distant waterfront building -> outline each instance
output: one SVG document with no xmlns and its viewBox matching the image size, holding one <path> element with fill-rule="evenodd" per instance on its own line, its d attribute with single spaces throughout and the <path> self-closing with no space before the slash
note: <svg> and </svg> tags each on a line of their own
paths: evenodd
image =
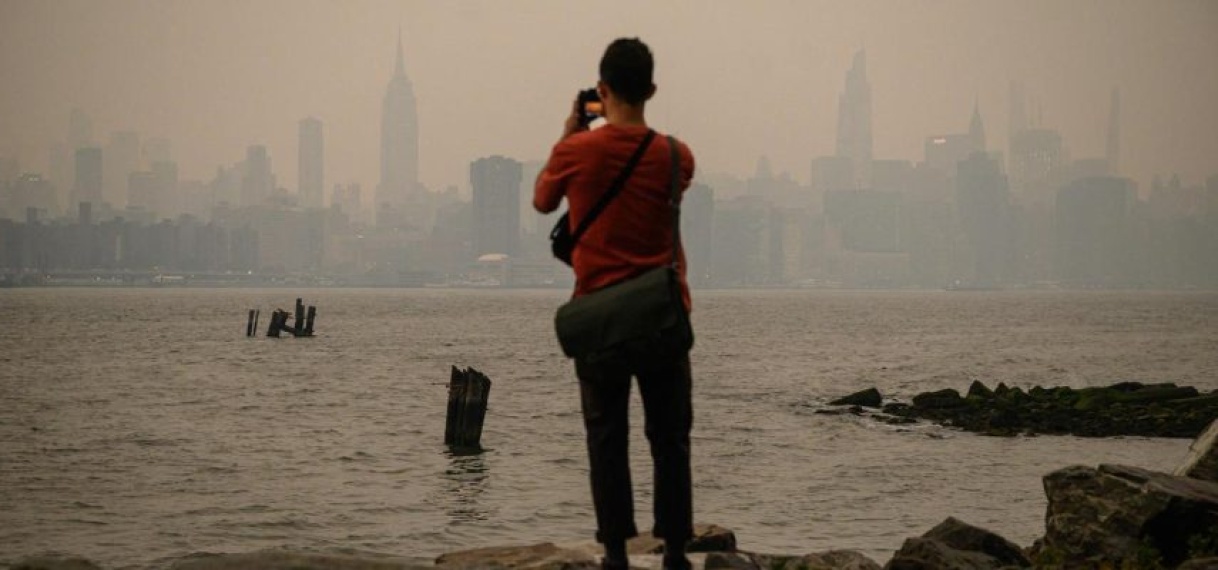
<svg viewBox="0 0 1218 570">
<path fill-rule="evenodd" d="M 1104 285 L 1123 282 L 1127 274 L 1130 260 L 1131 236 L 1130 211 L 1136 199 L 1135 186 L 1131 180 L 1115 177 L 1091 177 L 1077 180 L 1058 191 L 1056 209 L 1057 244 L 1055 261 L 1058 275 L 1067 282 Z"/>
<path fill-rule="evenodd" d="M 849 157 L 841 156 L 826 156 L 813 159 L 811 163 L 811 187 L 814 192 L 821 194 L 828 191 L 847 190 L 856 188 L 853 178 L 853 166 L 852 161 Z"/>
<path fill-rule="evenodd" d="M 1111 93 L 1110 110 L 1106 146 L 1106 158 L 1109 175 L 1116 176 L 1120 174 L 1120 93 L 1118 89 L 1114 88 Z"/>
<path fill-rule="evenodd" d="M 866 51 L 860 50 L 855 54 L 851 69 L 847 72 L 844 89 L 839 97 L 836 156 L 849 158 L 852 164 L 853 172 L 852 180 L 857 188 L 867 188 L 871 187 L 872 137 L 871 90 L 866 74 Z"/>
<path fill-rule="evenodd" d="M 27 173 L 19 176 L 13 183 L 6 210 L 10 219 L 19 220 L 27 218 L 27 214 L 31 209 L 37 213 L 36 218 L 42 219 L 60 211 L 52 185 L 39 174 Z"/>
<path fill-rule="evenodd" d="M 155 219 L 157 211 L 156 201 L 161 190 L 158 178 L 155 173 L 148 171 L 135 171 L 128 174 L 128 196 L 126 202 L 128 212 L 127 219 L 146 221 Z M 131 213 L 138 213 L 134 217 Z"/>
<path fill-rule="evenodd" d="M 138 133 L 131 131 L 112 132 L 104 152 L 104 186 L 103 199 L 118 209 L 126 206 L 128 197 L 128 185 L 129 174 L 140 169 L 140 142 Z"/>
<path fill-rule="evenodd" d="M 269 198 L 274 190 L 275 184 L 271 169 L 271 163 L 265 146 L 259 145 L 253 145 L 247 148 L 246 158 L 243 164 L 241 184 L 241 206 L 252 206 L 261 204 Z"/>
<path fill-rule="evenodd" d="M 495 253 L 514 255 L 519 254 L 520 234 L 520 215 L 519 206 L 522 176 L 522 163 L 499 155 L 475 160 L 470 167 L 470 177 L 473 194 L 473 255 L 478 256 Z"/>
<path fill-rule="evenodd" d="M 347 216 L 348 220 L 354 223 L 362 223 L 366 221 L 361 185 L 356 183 L 343 185 L 337 184 L 333 187 L 330 199 L 330 208 L 336 208 Z"/>
<path fill-rule="evenodd" d="M 416 100 L 412 84 L 405 72 L 403 50 L 399 32 L 394 74 L 387 87 L 383 101 L 381 123 L 381 175 L 376 194 L 376 207 L 379 224 L 383 222 L 391 223 L 402 220 L 402 212 L 392 213 L 386 212 L 404 208 L 409 200 L 419 192 L 419 138 Z"/>
<path fill-rule="evenodd" d="M 84 202 L 100 205 L 103 200 L 103 154 L 101 149 L 96 147 L 84 147 L 75 151 L 75 182 L 69 211 L 73 210 L 77 204 Z"/>
<path fill-rule="evenodd" d="M 701 286 L 709 284 L 713 278 L 712 274 L 715 210 L 714 191 L 707 185 L 695 183 L 684 192 L 681 204 L 681 239 L 687 262 L 687 277 L 692 286 Z"/>
<path fill-rule="evenodd" d="M 957 165 L 974 153 L 984 153 L 986 149 L 985 128 L 979 110 L 979 105 L 975 104 L 967 133 L 942 135 L 927 137 L 924 143 L 924 158 L 926 165 L 950 176 L 954 176 L 957 170 Z"/>
<path fill-rule="evenodd" d="M 310 117 L 299 121 L 298 154 L 298 190 L 302 207 L 317 209 L 324 207 L 324 151 L 323 124 L 317 119 Z"/>
<path fill-rule="evenodd" d="M 1062 138 L 1058 132 L 1050 129 L 1027 129 L 1016 134 L 1011 143 L 1009 172 L 1013 191 L 1020 201 L 1042 204 L 1052 203 L 1051 194 L 1051 175 L 1055 174 L 1065 163 L 1065 157 Z"/>
<path fill-rule="evenodd" d="M 974 285 L 989 286 L 1011 279 L 1014 274 L 1015 252 L 1013 240 L 1013 222 L 1008 183 L 998 160 L 981 153 L 975 153 L 959 163 L 956 178 L 956 203 L 957 215 L 973 255 L 972 274 L 968 276 Z"/>
</svg>

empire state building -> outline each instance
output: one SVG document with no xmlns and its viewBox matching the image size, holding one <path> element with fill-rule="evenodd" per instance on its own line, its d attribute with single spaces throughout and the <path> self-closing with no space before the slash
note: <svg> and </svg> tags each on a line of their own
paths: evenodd
<svg viewBox="0 0 1218 570">
<path fill-rule="evenodd" d="M 419 142 L 416 100 L 412 84 L 405 72 L 400 32 L 397 47 L 395 73 L 389 83 L 383 100 L 381 130 L 381 175 L 376 197 L 378 221 L 401 220 L 404 207 L 411 198 L 416 196 L 419 190 L 418 153 Z"/>
</svg>

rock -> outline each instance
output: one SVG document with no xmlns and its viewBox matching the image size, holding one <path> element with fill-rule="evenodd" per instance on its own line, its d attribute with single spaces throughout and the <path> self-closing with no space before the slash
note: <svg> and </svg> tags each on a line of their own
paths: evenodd
<svg viewBox="0 0 1218 570">
<path fill-rule="evenodd" d="M 734 552 L 737 548 L 736 536 L 733 531 L 713 524 L 709 525 L 696 524 L 694 528 L 694 536 L 687 545 L 687 552 Z"/>
<path fill-rule="evenodd" d="M 435 565 L 446 568 L 506 568 L 540 570 L 570 570 L 586 568 L 598 568 L 603 547 L 593 542 L 584 544 L 560 545 L 545 543 L 526 546 L 489 547 L 443 554 L 435 560 Z M 734 552 L 736 548 L 736 538 L 733 531 L 713 524 L 695 524 L 694 536 L 686 546 L 688 553 L 712 552 Z M 634 564 L 636 558 L 660 557 L 664 550 L 664 542 L 647 532 L 627 542 L 627 550 Z"/>
<path fill-rule="evenodd" d="M 832 550 L 819 553 L 814 553 L 793 559 L 784 566 L 784 570 L 795 570 L 799 569 L 814 570 L 881 570 L 881 566 L 867 557 L 857 552 L 848 550 Z"/>
<path fill-rule="evenodd" d="M 1188 477 L 1214 482 L 1218 482 L 1218 433 L 1218 420 L 1216 420 L 1191 444 L 1188 456 L 1183 463 L 1173 474 Z"/>
<path fill-rule="evenodd" d="M 559 547 L 551 542 L 527 546 L 503 547 L 491 547 L 447 553 L 437 558 L 435 562 L 436 566 L 447 568 L 503 568 L 543 570 L 562 570 L 595 569 L 599 568 L 598 558 L 581 550 Z"/>
<path fill-rule="evenodd" d="M 18 561 L 15 565 L 11 567 L 11 570 L 101 570 L 101 567 L 89 560 L 81 558 L 32 557 Z"/>
<path fill-rule="evenodd" d="M 704 568 L 708 570 L 881 570 L 881 566 L 858 552 L 847 550 L 833 550 L 800 556 L 781 556 L 740 552 L 730 553 L 713 552 L 706 555 Z"/>
<path fill-rule="evenodd" d="M 937 391 L 918 394 L 913 399 L 914 408 L 931 409 L 957 408 L 967 404 L 955 389 L 944 389 Z"/>
<path fill-rule="evenodd" d="M 759 570 L 763 567 L 757 563 L 752 557 L 744 553 L 726 552 L 711 552 L 706 555 L 703 567 L 707 570 Z"/>
<path fill-rule="evenodd" d="M 205 554 L 192 556 L 187 559 L 176 562 L 171 566 L 172 570 L 414 570 L 430 567 L 424 564 L 412 563 L 403 559 L 374 554 L 336 554 L 301 552 L 281 550 L 265 550 L 250 553 L 234 554 Z"/>
<path fill-rule="evenodd" d="M 1017 387 L 1011 388 L 1001 383 L 990 394 L 985 385 L 975 381 L 964 399 L 951 389 L 922 393 L 913 397 L 913 405 L 894 402 L 883 405 L 883 412 L 891 416 L 921 419 L 985 435 L 1010 436 L 1025 434 L 1070 434 L 1085 437 L 1104 437 L 1124 435 L 1155 437 L 1197 437 L 1218 415 L 1218 393 L 1199 395 L 1195 388 L 1164 384 L 1146 385 L 1130 382 L 1104 387 L 1075 390 L 1068 387 L 1034 387 L 1026 392 Z M 836 408 L 834 413 L 848 413 L 844 408 Z"/>
<path fill-rule="evenodd" d="M 1194 479 L 1125 466 L 1102 465 L 1096 469 L 1080 466 L 1068 467 L 1051 473 L 1044 478 L 1044 488 L 1049 501 L 1046 517 L 1046 536 L 1035 548 L 1037 560 L 1060 562 L 1067 565 L 1126 564 L 1140 565 L 1160 560 L 1170 568 L 1200 554 L 1199 547 L 1212 548 L 1218 545 L 1218 483 Z"/>
<path fill-rule="evenodd" d="M 974 380 L 969 387 L 966 397 L 970 398 L 983 399 L 987 400 L 994 397 L 994 392 L 987 387 L 980 381 Z"/>
<path fill-rule="evenodd" d="M 1199 558 L 1187 561 L 1178 567 L 1177 570 L 1218 570 L 1218 557 L 1207 557 L 1205 558 Z"/>
<path fill-rule="evenodd" d="M 829 405 L 838 406 L 851 406 L 855 405 L 872 408 L 877 408 L 881 406 L 882 402 L 882 397 L 879 391 L 873 387 L 838 399 L 830 402 Z"/>
<path fill-rule="evenodd" d="M 736 548 L 736 538 L 733 531 L 713 524 L 694 524 L 694 536 L 686 546 L 687 552 L 734 552 Z M 627 546 L 628 554 L 662 554 L 664 550 L 664 540 L 655 537 L 649 533 L 645 533 L 628 541 Z"/>
<path fill-rule="evenodd" d="M 987 530 L 972 526 L 954 518 L 948 518 L 921 537 L 908 539 L 884 568 L 888 570 L 983 570 L 1005 568 L 1031 568 L 1031 563 L 1018 546 Z"/>
</svg>

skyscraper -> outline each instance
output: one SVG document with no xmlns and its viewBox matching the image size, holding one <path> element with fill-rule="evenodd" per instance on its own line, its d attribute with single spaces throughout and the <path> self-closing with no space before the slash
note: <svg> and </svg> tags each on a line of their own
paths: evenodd
<svg viewBox="0 0 1218 570">
<path fill-rule="evenodd" d="M 1109 173 L 1114 176 L 1119 175 L 1120 135 L 1120 94 L 1118 89 L 1114 88 L 1111 93 L 1111 102 L 1106 145 L 1106 160 Z"/>
<path fill-rule="evenodd" d="M 846 74 L 845 85 L 839 98 L 838 123 L 836 146 L 836 156 L 850 158 L 853 168 L 853 181 L 858 188 L 870 187 L 871 181 L 872 141 L 871 118 L 871 90 L 866 75 L 865 51 L 861 50 L 854 55 L 852 67 Z"/>
<path fill-rule="evenodd" d="M 405 73 L 401 38 L 399 33 L 394 77 L 390 80 L 383 101 L 381 131 L 381 176 L 376 198 L 379 224 L 382 209 L 400 209 L 418 189 L 418 144 L 419 140 L 416 101 L 411 82 Z"/>
<path fill-rule="evenodd" d="M 103 174 L 102 149 L 94 147 L 83 147 L 75 151 L 75 183 L 68 211 L 72 211 L 79 203 L 88 202 L 98 206 L 102 202 L 103 184 Z"/>
<path fill-rule="evenodd" d="M 243 164 L 240 199 L 242 206 L 253 206 L 261 204 L 270 197 L 275 185 L 270 162 L 266 147 L 261 145 L 253 145 L 247 148 L 246 158 Z"/>
<path fill-rule="evenodd" d="M 324 208 L 324 203 L 323 191 L 324 187 L 324 147 L 322 122 L 315 118 L 311 117 L 299 121 L 298 156 L 298 188 L 301 204 L 307 208 Z"/>
<path fill-rule="evenodd" d="M 520 230 L 520 215 L 519 206 L 522 175 L 522 163 L 499 155 L 475 160 L 470 166 L 470 178 L 473 191 L 473 242 L 475 255 L 494 253 L 514 255 L 519 254 Z"/>
<path fill-rule="evenodd" d="M 82 110 L 78 108 L 73 108 L 70 114 L 69 121 L 69 127 L 67 140 L 69 153 L 73 153 L 77 150 L 85 147 L 92 146 L 93 126 L 91 118 Z"/>
<path fill-rule="evenodd" d="M 111 132 L 105 152 L 104 177 L 104 199 L 112 205 L 118 208 L 126 207 L 129 196 L 128 182 L 130 173 L 141 170 L 140 151 L 140 141 L 138 133 L 131 131 Z"/>
<path fill-rule="evenodd" d="M 969 136 L 972 143 L 974 152 L 980 152 L 984 153 L 986 150 L 986 136 L 983 121 L 979 109 L 979 101 L 976 101 L 974 107 L 973 113 L 970 121 Z"/>
</svg>

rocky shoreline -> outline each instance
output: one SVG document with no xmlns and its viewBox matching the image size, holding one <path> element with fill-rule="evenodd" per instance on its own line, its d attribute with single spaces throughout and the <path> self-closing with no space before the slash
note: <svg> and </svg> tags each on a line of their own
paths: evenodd
<svg viewBox="0 0 1218 570">
<path fill-rule="evenodd" d="M 1196 438 L 1218 415 L 1218 391 L 1203 394 L 1195 388 L 1167 383 L 1155 384 L 1124 382 L 1109 386 L 1077 389 L 1068 387 L 1034 387 L 1026 391 L 1000 383 L 993 389 L 975 380 L 964 395 L 951 388 L 918 394 L 909 402 L 884 402 L 883 396 L 874 387 L 831 402 L 817 413 L 850 413 L 872 416 L 881 421 L 899 424 L 924 420 L 985 435 L 998 436 L 1034 435 L 1072 435 L 1084 437 L 1136 436 L 1178 438 Z"/>
<path fill-rule="evenodd" d="M 884 566 L 854 551 L 837 550 L 797 555 L 772 555 L 739 549 L 733 532 L 715 525 L 699 525 L 689 547 L 695 567 L 716 570 L 1001 570 L 1005 569 L 1218 570 L 1218 421 L 1213 421 L 1192 446 L 1185 462 L 1172 474 L 1119 465 L 1073 466 L 1054 471 L 1042 479 L 1048 501 L 1044 536 L 1025 549 L 992 532 L 950 517 L 920 536 L 907 539 Z M 329 553 L 271 550 L 238 554 L 199 554 L 168 564 L 169 570 L 410 570 L 426 568 L 444 570 L 485 569 L 560 570 L 598 569 L 599 547 L 591 543 L 570 545 L 542 544 L 484 548 L 444 554 L 428 565 L 402 557 L 351 552 Z M 660 569 L 663 542 L 647 535 L 630 541 L 631 568 Z M 105 570 L 89 560 L 74 558 L 30 558 L 8 566 L 13 570 Z"/>
</svg>

